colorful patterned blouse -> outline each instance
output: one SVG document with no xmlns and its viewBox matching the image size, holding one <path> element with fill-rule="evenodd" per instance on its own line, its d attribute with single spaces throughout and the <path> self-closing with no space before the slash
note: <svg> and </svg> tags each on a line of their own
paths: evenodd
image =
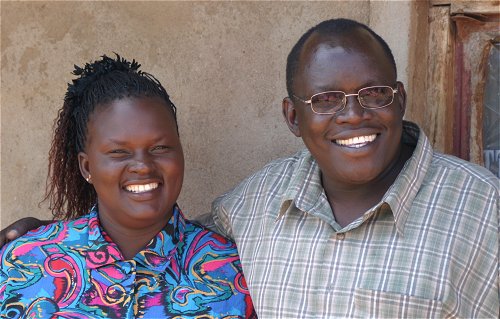
<svg viewBox="0 0 500 319">
<path fill-rule="evenodd" d="M 176 206 L 173 216 L 164 229 L 132 260 L 125 260 L 117 246 L 100 227 L 97 210 L 93 210 L 87 215 L 72 221 L 57 222 L 40 228 L 5 246 L 0 253 L 0 318 L 184 318 L 246 318 L 254 316 L 253 307 L 242 272 L 240 260 L 234 243 L 219 235 L 186 220 Z"/>
</svg>

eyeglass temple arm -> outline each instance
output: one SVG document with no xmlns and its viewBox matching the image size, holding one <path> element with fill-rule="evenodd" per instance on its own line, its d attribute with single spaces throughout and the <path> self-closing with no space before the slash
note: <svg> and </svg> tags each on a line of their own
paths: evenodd
<svg viewBox="0 0 500 319">
<path fill-rule="evenodd" d="M 308 103 L 311 104 L 312 102 L 311 98 L 310 100 L 305 100 L 299 97 L 294 94 L 291 95 L 296 98 L 302 102 L 304 103 Z"/>
</svg>

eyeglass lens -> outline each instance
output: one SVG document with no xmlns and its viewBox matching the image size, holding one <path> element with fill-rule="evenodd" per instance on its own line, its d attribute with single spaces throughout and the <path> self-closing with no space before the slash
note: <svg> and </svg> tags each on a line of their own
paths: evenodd
<svg viewBox="0 0 500 319">
<path fill-rule="evenodd" d="M 366 108 L 376 109 L 386 106 L 392 103 L 394 95 L 392 88 L 387 86 L 378 86 L 376 87 L 363 88 L 358 92 L 361 105 Z M 342 110 L 346 101 L 345 93 L 341 91 L 331 91 L 317 94 L 310 98 L 313 110 L 318 113 L 334 113 Z"/>
</svg>

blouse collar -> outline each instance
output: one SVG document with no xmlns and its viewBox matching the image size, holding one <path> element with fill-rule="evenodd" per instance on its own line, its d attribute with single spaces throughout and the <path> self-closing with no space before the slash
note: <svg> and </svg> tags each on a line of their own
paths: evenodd
<svg viewBox="0 0 500 319">
<path fill-rule="evenodd" d="M 184 235 L 186 222 L 180 208 L 175 204 L 173 210 L 173 215 L 165 226 L 132 260 L 155 272 L 164 272 L 170 264 L 172 258 L 176 255 L 178 246 L 184 239 Z M 100 224 L 98 210 L 95 206 L 89 214 L 88 225 L 88 245 L 89 249 L 86 253 L 86 266 L 90 269 L 96 269 L 107 265 L 125 262 L 130 262 L 125 260 L 117 245 L 102 228 Z"/>
</svg>

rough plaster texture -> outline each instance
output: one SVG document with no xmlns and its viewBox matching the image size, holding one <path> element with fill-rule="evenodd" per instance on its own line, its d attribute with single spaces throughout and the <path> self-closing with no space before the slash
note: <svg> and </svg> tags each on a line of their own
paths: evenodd
<svg viewBox="0 0 500 319">
<path fill-rule="evenodd" d="M 185 182 L 179 203 L 189 217 L 209 210 L 211 200 L 272 159 L 293 153 L 303 145 L 289 132 L 281 116 L 281 101 L 285 94 L 285 63 L 287 54 L 300 35 L 313 25 L 325 19 L 336 17 L 352 18 L 372 26 L 383 34 L 393 48 L 403 81 L 406 77 L 409 4 L 405 2 L 375 3 L 369 1 L 299 2 L 39 2 L 1 2 L 1 228 L 23 216 L 51 217 L 46 203 L 38 206 L 44 192 L 48 153 L 53 121 L 59 108 L 73 66 L 96 58 L 100 55 L 116 52 L 128 58 L 135 58 L 143 65 L 143 69 L 157 76 L 164 85 L 178 107 L 180 130 L 186 158 Z M 398 23 L 396 27 L 391 21 L 395 16 Z"/>
</svg>

